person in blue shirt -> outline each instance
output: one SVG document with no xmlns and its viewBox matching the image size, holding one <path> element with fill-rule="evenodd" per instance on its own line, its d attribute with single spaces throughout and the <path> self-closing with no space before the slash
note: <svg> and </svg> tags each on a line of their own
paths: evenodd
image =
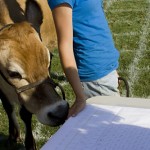
<svg viewBox="0 0 150 150">
<path fill-rule="evenodd" d="M 99 95 L 114 96 L 119 96 L 118 85 L 118 76 L 117 71 L 118 65 L 119 53 L 114 44 L 111 32 L 108 25 L 104 12 L 103 7 L 103 0 L 48 0 L 48 3 L 52 11 L 54 21 L 56 29 L 58 41 L 58 46 L 59 54 L 62 66 L 64 70 L 66 76 L 74 92 L 76 97 L 75 101 L 73 105 L 70 109 L 68 116 L 76 116 L 79 112 L 83 110 L 86 104 L 86 99 L 95 96 Z"/>
</svg>

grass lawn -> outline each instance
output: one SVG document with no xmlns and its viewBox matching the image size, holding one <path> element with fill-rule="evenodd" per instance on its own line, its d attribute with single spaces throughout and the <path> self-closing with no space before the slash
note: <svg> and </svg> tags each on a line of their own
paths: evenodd
<svg viewBox="0 0 150 150">
<path fill-rule="evenodd" d="M 149 24 L 150 16 L 150 0 L 104 0 L 104 8 L 109 25 L 113 34 L 114 41 L 116 46 L 120 53 L 120 65 L 118 69 L 119 74 L 127 79 L 129 83 L 130 87 L 130 93 L 131 97 L 135 97 L 150 98 L 150 22 Z M 74 100 L 74 96 L 70 86 L 65 79 L 60 63 L 58 55 L 57 48 L 53 53 L 54 55 L 52 65 L 51 75 L 53 79 L 61 84 L 64 88 L 66 95 L 67 100 L 71 106 Z M 41 124 L 37 121 L 35 117 L 33 117 L 33 133 L 35 137 L 38 149 L 48 140 L 50 136 L 54 134 L 58 129 L 59 127 L 52 128 L 52 127 L 45 126 Z M 5 146 L 5 142 L 8 135 L 8 126 L 6 114 L 3 111 L 1 104 L 0 105 L 0 150 L 6 150 Z M 24 149 L 22 143 L 17 144 L 19 145 L 15 145 L 9 150 L 15 150 Z M 21 120 L 19 119 L 21 125 L 22 133 L 22 137 L 24 137 L 24 128 Z M 122 88 L 123 97 L 125 92 Z"/>
</svg>

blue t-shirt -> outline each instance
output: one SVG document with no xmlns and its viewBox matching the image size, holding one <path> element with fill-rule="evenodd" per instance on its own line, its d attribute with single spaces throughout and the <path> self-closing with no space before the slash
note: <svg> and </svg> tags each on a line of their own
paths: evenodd
<svg viewBox="0 0 150 150">
<path fill-rule="evenodd" d="M 118 68 L 118 64 L 119 54 L 118 50 L 115 48 L 112 36 L 107 22 L 105 16 L 103 9 L 103 1 L 101 0 L 48 0 L 50 6 L 52 10 L 57 6 L 63 3 L 66 3 L 70 5 L 72 9 L 73 13 L 73 43 L 74 53 L 78 69 L 78 71 L 81 81 L 86 82 L 96 80 L 103 77 L 108 74 L 112 71 Z"/>
</svg>

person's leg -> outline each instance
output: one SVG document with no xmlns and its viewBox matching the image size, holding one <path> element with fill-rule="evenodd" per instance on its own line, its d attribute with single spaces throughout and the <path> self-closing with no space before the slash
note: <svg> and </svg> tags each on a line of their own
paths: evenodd
<svg viewBox="0 0 150 150">
<path fill-rule="evenodd" d="M 88 98 L 95 96 L 120 96 L 118 88 L 118 75 L 116 70 L 114 71 L 113 71 L 104 77 L 100 79 L 90 82 L 82 82 L 82 87 L 83 85 L 84 91 L 85 93 Z"/>
</svg>

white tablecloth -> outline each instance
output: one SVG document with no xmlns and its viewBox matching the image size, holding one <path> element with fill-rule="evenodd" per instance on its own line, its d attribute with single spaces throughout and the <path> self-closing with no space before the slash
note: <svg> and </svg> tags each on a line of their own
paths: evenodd
<svg viewBox="0 0 150 150">
<path fill-rule="evenodd" d="M 64 124 L 49 140 L 40 150 L 150 150 L 150 109 L 148 109 L 149 101 L 146 108 L 130 107 L 130 106 L 115 106 L 118 102 L 113 106 L 105 104 L 99 104 L 99 102 L 95 104 L 87 104 L 86 108 L 76 117 L 70 118 Z M 142 103 L 141 99 L 130 99 L 134 101 L 139 100 L 139 105 L 141 101 Z M 95 103 L 95 99 L 90 99 L 90 103 L 93 101 Z M 97 98 L 98 100 L 103 98 L 104 101 L 105 97 Z M 106 101 L 111 99 L 110 98 L 106 98 Z M 133 106 L 133 104 L 131 101 L 131 106 Z M 129 103 L 128 100 L 128 98 L 127 103 Z M 117 98 L 112 98 L 115 99 Z"/>
</svg>

